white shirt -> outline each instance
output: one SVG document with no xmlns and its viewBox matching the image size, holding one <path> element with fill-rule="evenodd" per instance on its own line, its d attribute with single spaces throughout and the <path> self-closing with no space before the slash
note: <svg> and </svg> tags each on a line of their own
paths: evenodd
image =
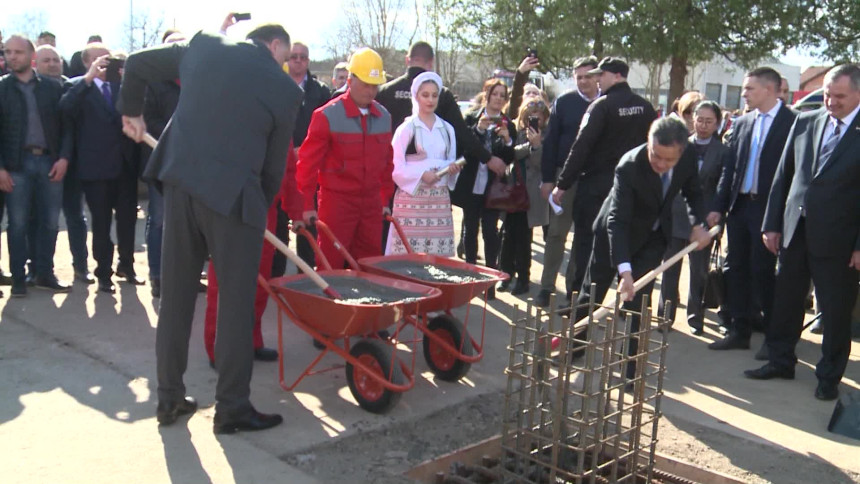
<svg viewBox="0 0 860 484">
<path fill-rule="evenodd" d="M 851 113 L 850 113 L 845 117 L 841 119 L 842 125 L 840 133 L 840 141 L 848 129 L 849 128 L 860 111 L 860 103 Z M 835 127 L 834 117 L 830 116 L 822 137 L 822 144 L 828 140 L 834 131 Z"/>
<path fill-rule="evenodd" d="M 437 171 L 448 166 L 456 160 L 456 145 L 454 128 L 437 115 L 432 129 L 428 127 L 421 121 L 409 115 L 396 130 L 392 138 L 393 158 L 394 169 L 392 175 L 394 181 L 402 191 L 414 195 L 418 188 L 426 185 L 421 182 L 422 175 L 429 170 Z M 421 147 L 427 156 L 424 160 L 414 161 L 406 159 L 406 150 L 414 136 L 416 143 L 416 148 Z M 439 187 L 447 185 L 450 190 L 454 188 L 458 175 L 445 175 L 434 186 Z M 416 134 L 415 129 L 420 130 L 420 134 Z"/>
<path fill-rule="evenodd" d="M 753 128 L 753 134 L 761 130 L 759 151 L 761 150 L 776 116 L 782 105 L 782 101 L 778 99 L 773 108 L 766 113 L 769 116 L 765 117 L 761 116 L 762 112 L 757 109 L 754 111 L 756 116 Z M 760 126 L 762 122 L 764 122 L 764 127 Z"/>
</svg>

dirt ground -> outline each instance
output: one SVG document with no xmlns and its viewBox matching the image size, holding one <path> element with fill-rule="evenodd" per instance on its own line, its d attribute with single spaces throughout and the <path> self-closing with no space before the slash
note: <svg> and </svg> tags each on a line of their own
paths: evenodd
<svg viewBox="0 0 860 484">
<path fill-rule="evenodd" d="M 261 411 L 277 411 L 285 416 L 285 424 L 266 432 L 214 438 L 211 431 L 216 374 L 209 368 L 202 349 L 203 296 L 198 301 L 186 382 L 189 393 L 198 397 L 202 408 L 188 420 L 166 429 L 155 424 L 154 328 L 157 322 L 157 303 L 149 295 L 149 286 L 135 287 L 121 283 L 117 296 L 97 295 L 95 288 L 76 284 L 72 293 L 58 296 L 33 289 L 27 299 L 0 299 L 0 481 L 6 483 L 65 482 L 180 482 L 290 482 L 347 482 L 392 483 L 409 482 L 402 474 L 419 463 L 500 433 L 510 333 L 506 323 L 513 307 L 525 302 L 505 293 L 488 306 L 484 359 L 473 366 L 466 379 L 456 384 L 437 381 L 417 355 L 416 384 L 387 415 L 371 415 L 358 407 L 346 387 L 342 369 L 311 376 L 289 393 L 278 387 L 278 364 L 256 365 L 251 397 Z M 708 352 L 703 346 L 718 337 L 712 313 L 704 336 L 692 337 L 682 321 L 671 334 L 658 451 L 753 483 L 860 483 L 860 442 L 825 432 L 834 403 L 814 401 L 814 364 L 819 354 L 820 336 L 806 334 L 798 348 L 799 362 L 797 380 L 757 383 L 740 377 L 742 369 L 758 366 L 751 356 L 762 340 L 756 334 L 751 352 Z M 317 354 L 306 334 L 287 322 L 283 330 L 285 365 L 288 381 Z M 857 391 L 860 378 L 860 345 L 855 344 L 841 391 Z M 65 231 L 60 232 L 55 267 L 60 278 L 72 278 Z M 277 312 L 271 303 L 264 317 L 264 338 L 270 347 L 277 341 Z M 142 218 L 138 225 L 138 250 L 135 267 L 140 275 L 147 276 Z M 540 277 L 543 246 L 540 230 L 535 230 L 533 282 Z M 473 300 L 472 319 L 483 307 Z M 322 360 L 325 365 L 339 362 L 329 354 Z M 466 307 L 454 312 L 464 319 Z M 681 293 L 687 293 L 684 272 Z"/>
</svg>

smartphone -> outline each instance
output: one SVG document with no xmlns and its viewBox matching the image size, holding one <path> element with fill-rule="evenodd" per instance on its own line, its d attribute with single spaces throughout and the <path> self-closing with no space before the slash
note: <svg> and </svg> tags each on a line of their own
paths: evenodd
<svg viewBox="0 0 860 484">
<path fill-rule="evenodd" d="M 233 16 L 236 22 L 241 21 L 250 20 L 251 18 L 251 14 L 249 13 L 237 13 Z"/>
<path fill-rule="evenodd" d="M 536 131 L 540 132 L 539 123 L 539 117 L 535 116 L 529 116 L 528 119 L 528 123 L 529 127 L 530 127 Z"/>
<path fill-rule="evenodd" d="M 120 69 L 124 67 L 124 60 L 117 58 L 109 58 L 108 63 L 105 74 L 105 81 L 113 83 L 117 83 L 121 82 L 121 78 Z"/>
<path fill-rule="evenodd" d="M 536 58 L 538 57 L 538 53 L 537 49 L 534 49 L 530 47 L 529 47 L 525 50 L 527 50 L 527 56 Z"/>
</svg>

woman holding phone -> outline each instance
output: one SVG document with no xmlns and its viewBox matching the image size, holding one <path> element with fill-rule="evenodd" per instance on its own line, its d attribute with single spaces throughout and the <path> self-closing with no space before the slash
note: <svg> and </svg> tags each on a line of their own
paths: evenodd
<svg viewBox="0 0 860 484">
<path fill-rule="evenodd" d="M 465 254 L 467 263 L 476 263 L 478 244 L 477 240 L 479 229 L 483 237 L 485 266 L 492 268 L 496 268 L 499 245 L 498 223 L 499 210 L 485 208 L 487 190 L 495 176 L 484 163 L 467 155 L 466 164 L 462 171 L 451 196 L 452 203 L 463 209 Z M 509 164 L 514 161 L 514 141 L 516 137 L 516 130 L 514 124 L 502 111 L 505 105 L 508 93 L 507 87 L 501 79 L 488 79 L 482 90 L 484 95 L 482 104 L 477 110 L 465 115 L 465 122 L 491 153 Z M 493 288 L 488 293 L 488 299 L 495 298 L 495 292 Z"/>
<path fill-rule="evenodd" d="M 514 180 L 525 184 L 529 200 L 529 210 L 519 212 L 509 212 L 505 214 L 500 260 L 500 269 L 512 277 L 500 284 L 499 291 L 509 291 L 512 280 L 516 277 L 516 283 L 511 291 L 514 296 L 529 293 L 530 283 L 531 249 L 534 227 L 547 225 L 549 221 L 548 203 L 540 194 L 542 143 L 543 135 L 550 113 L 546 103 L 536 96 L 520 107 L 517 118 L 517 142 L 515 148 L 515 161 L 509 174 Z"/>
</svg>

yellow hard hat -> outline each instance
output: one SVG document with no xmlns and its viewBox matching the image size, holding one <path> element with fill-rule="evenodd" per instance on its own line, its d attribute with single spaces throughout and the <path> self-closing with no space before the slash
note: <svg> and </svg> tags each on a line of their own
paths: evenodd
<svg viewBox="0 0 860 484">
<path fill-rule="evenodd" d="M 380 85 L 386 82 L 385 73 L 383 69 L 383 61 L 380 55 L 375 51 L 369 48 L 363 48 L 354 52 L 350 58 L 347 69 L 351 73 L 367 84 L 376 85 Z"/>
</svg>

